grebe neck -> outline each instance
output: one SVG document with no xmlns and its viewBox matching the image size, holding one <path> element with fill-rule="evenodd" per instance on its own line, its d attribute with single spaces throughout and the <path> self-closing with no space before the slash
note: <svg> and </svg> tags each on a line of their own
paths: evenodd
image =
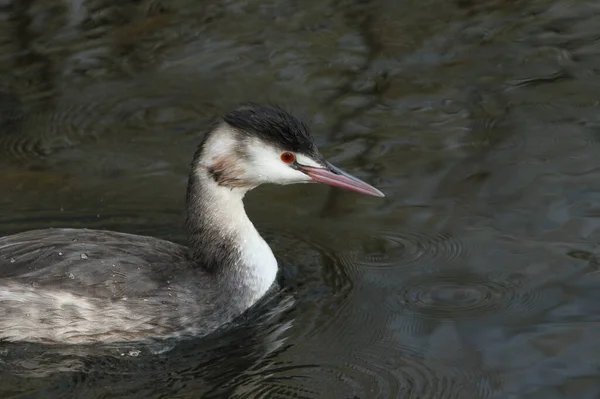
<svg viewBox="0 0 600 399">
<path fill-rule="evenodd" d="M 226 187 L 219 184 L 206 166 L 198 161 L 192 169 L 188 186 L 187 201 L 187 219 L 186 224 L 188 236 L 189 255 L 196 263 L 214 276 L 223 290 L 235 297 L 238 306 L 249 307 L 264 295 L 274 282 L 277 274 L 277 262 L 269 246 L 260 235 L 248 217 L 244 209 L 243 198 L 249 187 Z"/>
</svg>

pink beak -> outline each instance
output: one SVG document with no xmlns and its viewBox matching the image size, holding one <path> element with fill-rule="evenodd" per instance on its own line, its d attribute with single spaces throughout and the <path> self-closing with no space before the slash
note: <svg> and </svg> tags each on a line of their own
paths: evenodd
<svg viewBox="0 0 600 399">
<path fill-rule="evenodd" d="M 328 163 L 326 167 L 322 168 L 300 165 L 297 166 L 305 173 L 315 181 L 321 183 L 364 194 L 380 197 L 385 197 L 385 195 L 379 190 L 359 179 Z"/>
</svg>

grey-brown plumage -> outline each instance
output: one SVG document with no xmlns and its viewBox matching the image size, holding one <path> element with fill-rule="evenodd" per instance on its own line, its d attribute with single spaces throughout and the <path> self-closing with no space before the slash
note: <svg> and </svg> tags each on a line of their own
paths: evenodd
<svg viewBox="0 0 600 399">
<path fill-rule="evenodd" d="M 11 340 L 25 339 L 29 341 L 81 343 L 95 341 L 118 341 L 151 337 L 165 337 L 186 334 L 206 334 L 243 311 L 219 287 L 218 282 L 205 271 L 190 261 L 185 247 L 159 239 L 107 231 L 80 229 L 50 229 L 29 231 L 0 239 L 0 338 Z"/>
</svg>

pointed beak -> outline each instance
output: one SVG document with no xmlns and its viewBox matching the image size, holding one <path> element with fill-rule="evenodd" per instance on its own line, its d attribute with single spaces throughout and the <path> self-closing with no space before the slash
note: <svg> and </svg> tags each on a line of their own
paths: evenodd
<svg viewBox="0 0 600 399">
<path fill-rule="evenodd" d="M 385 197 L 385 195 L 379 190 L 359 179 L 349 174 L 329 163 L 326 163 L 326 167 L 322 168 L 300 165 L 297 167 L 305 173 L 315 181 L 321 183 L 364 194 L 380 197 Z"/>
</svg>

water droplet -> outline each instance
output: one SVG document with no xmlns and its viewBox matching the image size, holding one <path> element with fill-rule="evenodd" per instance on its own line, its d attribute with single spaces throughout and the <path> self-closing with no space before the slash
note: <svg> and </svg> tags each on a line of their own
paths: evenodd
<svg viewBox="0 0 600 399">
<path fill-rule="evenodd" d="M 15 263 L 16 261 L 16 259 L 12 257 L 10 259 L 10 263 Z"/>
<path fill-rule="evenodd" d="M 80 257 L 82 258 L 80 259 L 88 259 L 88 255 L 86 253 L 82 253 Z"/>
<path fill-rule="evenodd" d="M 58 252 L 58 255 L 61 256 L 64 254 L 62 252 Z"/>
<path fill-rule="evenodd" d="M 128 354 L 130 355 L 128 356 L 137 357 L 140 353 L 142 351 L 136 350 L 130 350 Z"/>
<path fill-rule="evenodd" d="M 70 278 L 68 279 L 75 279 L 75 277 L 73 273 L 70 273 L 68 277 Z"/>
</svg>

